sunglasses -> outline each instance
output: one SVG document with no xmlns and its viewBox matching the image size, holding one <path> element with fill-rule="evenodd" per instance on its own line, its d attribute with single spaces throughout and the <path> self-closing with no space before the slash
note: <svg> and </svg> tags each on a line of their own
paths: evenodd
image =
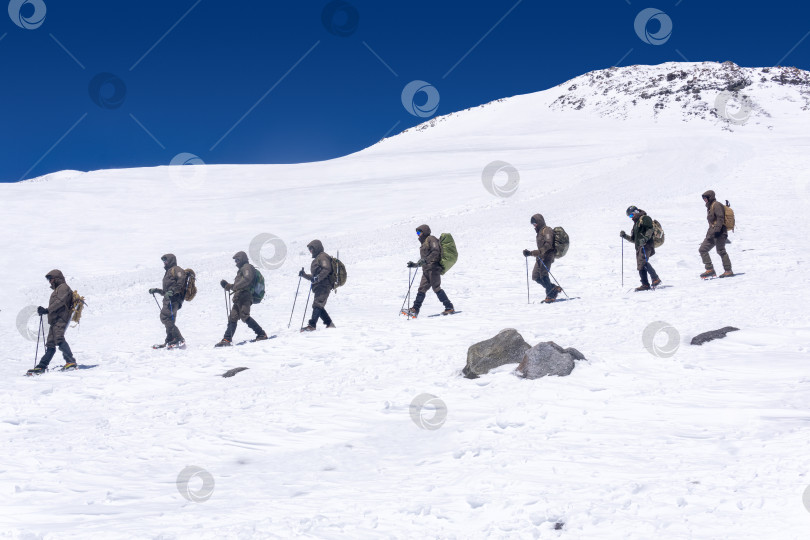
<svg viewBox="0 0 810 540">
<path fill-rule="evenodd" d="M 422 232 L 421 230 L 417 230 L 417 232 L 416 230 L 417 236 L 421 236 Z"/>
</svg>

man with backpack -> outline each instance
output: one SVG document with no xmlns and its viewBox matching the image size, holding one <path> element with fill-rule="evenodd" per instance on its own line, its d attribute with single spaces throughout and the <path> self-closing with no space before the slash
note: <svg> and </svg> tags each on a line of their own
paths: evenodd
<svg viewBox="0 0 810 540">
<path fill-rule="evenodd" d="M 725 272 L 718 277 L 723 278 L 733 276 L 732 265 L 725 247 L 728 242 L 728 230 L 726 226 L 726 207 L 717 201 L 713 190 L 708 190 L 702 195 L 707 211 L 707 219 L 709 226 L 706 236 L 699 248 L 700 254 L 706 271 L 699 276 L 704 279 L 716 277 L 709 251 L 714 247 L 721 258 Z"/>
<path fill-rule="evenodd" d="M 154 349 L 165 348 L 172 349 L 185 347 L 185 341 L 176 324 L 176 316 L 184 301 L 187 276 L 185 270 L 178 266 L 175 255 L 169 253 L 161 257 L 165 272 L 162 282 L 162 289 L 156 288 L 149 289 L 149 294 L 159 294 L 163 296 L 163 304 L 160 313 L 160 319 L 166 330 L 166 337 L 164 343 L 153 346 Z"/>
<path fill-rule="evenodd" d="M 268 339 L 267 335 L 257 322 L 249 315 L 253 301 L 253 289 L 257 273 L 256 269 L 249 263 L 247 254 L 241 250 L 233 256 L 238 271 L 233 284 L 228 283 L 224 278 L 220 283 L 224 290 L 233 292 L 232 307 L 228 319 L 228 325 L 223 339 L 214 346 L 221 347 L 231 346 L 238 321 L 244 322 L 256 335 L 255 342 Z"/>
<path fill-rule="evenodd" d="M 45 372 L 58 347 L 62 353 L 65 363 L 61 370 L 76 369 L 77 365 L 70 348 L 65 339 L 65 332 L 72 316 L 73 304 L 73 292 L 67 284 L 61 270 L 52 270 L 45 276 L 53 291 L 50 297 L 48 308 L 40 306 L 36 309 L 40 316 L 47 315 L 47 321 L 49 325 L 45 353 L 36 366 L 28 371 L 27 375 L 38 375 Z"/>
<path fill-rule="evenodd" d="M 524 257 L 533 256 L 536 260 L 532 274 L 532 280 L 542 285 L 545 289 L 546 293 L 546 298 L 542 301 L 545 303 L 551 303 L 555 301 L 558 294 L 563 291 L 561 287 L 553 285 L 549 277 L 550 268 L 555 259 L 556 253 L 554 245 L 554 231 L 551 227 L 547 226 L 543 216 L 539 213 L 532 216 L 530 223 L 535 228 L 536 236 L 537 250 L 532 250 L 524 249 L 523 252 Z"/>
<path fill-rule="evenodd" d="M 455 313 L 454 307 L 441 286 L 442 267 L 440 263 L 442 259 L 442 249 L 441 242 L 436 237 L 431 235 L 431 228 L 424 224 L 415 229 L 420 243 L 420 259 L 416 262 L 407 262 L 407 268 L 414 268 L 421 267 L 423 273 L 415 300 L 412 307 L 407 310 L 408 317 L 417 318 L 428 289 L 432 288 L 437 297 L 443 304 L 446 309 L 440 314 L 449 315 Z"/>
<path fill-rule="evenodd" d="M 325 309 L 325 305 L 333 287 L 333 276 L 332 257 L 325 252 L 321 241 L 316 239 L 310 242 L 307 247 L 313 259 L 311 265 L 311 274 L 307 274 L 302 267 L 298 275 L 312 282 L 311 290 L 314 295 L 312 317 L 308 322 L 307 326 L 301 329 L 301 332 L 311 332 L 316 330 L 317 320 L 321 319 L 327 328 L 336 328 Z"/>
<path fill-rule="evenodd" d="M 655 254 L 654 239 L 654 226 L 652 218 L 644 211 L 632 205 L 626 209 L 626 214 L 634 223 L 630 236 L 623 231 L 620 232 L 620 237 L 635 244 L 637 267 L 641 280 L 641 286 L 637 287 L 634 291 L 645 291 L 657 286 L 662 282 L 649 262 L 649 258 Z M 648 273 L 652 280 L 652 285 L 648 279 Z"/>
</svg>

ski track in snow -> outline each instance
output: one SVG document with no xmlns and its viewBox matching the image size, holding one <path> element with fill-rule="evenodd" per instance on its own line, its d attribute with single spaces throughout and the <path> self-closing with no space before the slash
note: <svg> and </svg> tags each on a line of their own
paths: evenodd
<svg viewBox="0 0 810 540">
<path fill-rule="evenodd" d="M 810 158 L 807 131 L 779 127 L 779 109 L 772 110 L 774 130 L 754 126 L 727 131 L 699 123 L 619 121 L 547 109 L 559 90 L 494 103 L 422 132 L 410 132 L 338 161 L 292 166 L 209 166 L 203 182 L 174 213 L 162 201 L 177 190 L 165 168 L 99 172 L 3 187 L 0 224 L 8 236 L 0 270 L 12 287 L 0 312 L 4 349 L 0 383 L 0 537 L 9 538 L 770 538 L 807 538 L 810 514 L 801 504 L 810 466 L 810 327 L 806 306 Z M 67 331 L 80 371 L 21 377 L 33 363 L 34 343 L 19 336 L 14 321 L 21 306 L 46 304 L 49 293 L 43 275 L 56 266 L 89 302 L 80 328 Z M 213 349 L 225 329 L 224 299 L 218 282 L 236 275 L 230 256 L 265 231 L 287 241 L 288 258 L 279 270 L 264 271 L 268 292 L 252 314 L 275 340 L 226 349 Z M 507 365 L 474 381 L 460 377 L 468 346 L 512 326 L 531 344 L 551 339 L 586 355 L 569 377 L 521 381 Z M 407 288 L 406 261 L 419 259 L 415 227 L 424 222 L 437 234 L 451 231 L 459 247 L 459 262 L 442 280 L 460 315 L 412 320 L 397 316 Z M 338 329 L 298 333 L 307 290 L 299 294 L 291 328 L 287 329 L 299 268 L 311 262 L 304 245 L 317 236 L 347 264 L 348 282 L 326 305 Z M 576 301 L 543 306 L 541 287 L 533 283 L 527 305 L 524 249 L 535 246 L 529 217 L 537 211 L 571 235 L 571 250 L 550 269 Z M 197 271 L 199 294 L 177 317 L 189 347 L 183 351 L 150 350 L 165 335 L 148 288 L 160 286 L 165 251 Z M 698 248 L 707 228 L 700 193 L 710 188 L 731 201 L 739 224 L 728 249 L 738 278 L 703 282 Z M 623 287 L 619 230 L 631 231 L 623 210 L 632 203 L 663 223 L 667 241 L 651 261 L 667 288 L 634 294 L 638 280 L 631 244 L 625 243 Z M 511 162 L 521 173 L 520 189 L 512 198 L 497 199 L 482 189 L 480 170 L 496 158 Z M 421 430 L 410 420 L 409 405 L 421 393 L 435 394 L 447 405 L 446 423 L 437 430 Z M 181 469 L 199 465 L 216 480 L 212 497 L 202 504 L 184 500 L 175 484 Z M 680 332 L 679 350 L 670 358 L 655 357 L 641 343 L 645 327 L 663 320 Z M 691 347 L 693 335 L 729 325 L 741 328 L 722 340 Z M 437 313 L 443 309 L 431 291 L 421 313 Z M 219 375 L 241 365 L 250 368 L 226 380 Z M 235 340 L 253 337 L 241 322 Z"/>
</svg>

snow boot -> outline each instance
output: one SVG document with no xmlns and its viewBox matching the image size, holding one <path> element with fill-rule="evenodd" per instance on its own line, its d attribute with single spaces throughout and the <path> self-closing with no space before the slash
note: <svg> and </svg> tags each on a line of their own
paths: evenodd
<svg viewBox="0 0 810 540">
<path fill-rule="evenodd" d="M 713 268 L 709 268 L 703 273 L 699 276 L 703 279 L 707 279 L 711 278 L 716 277 L 716 273 L 714 269 Z"/>
<path fill-rule="evenodd" d="M 437 294 L 438 299 L 441 301 L 445 308 L 441 315 L 447 315 L 451 314 L 455 312 L 453 304 L 449 300 L 445 291 L 441 289 Z"/>
<path fill-rule="evenodd" d="M 215 347 L 228 347 L 232 345 L 232 341 L 226 338 L 223 338 L 221 341 L 216 344 L 215 343 Z"/>
<path fill-rule="evenodd" d="M 327 328 L 331 328 L 333 329 L 337 327 L 331 322 L 325 327 Z"/>
<path fill-rule="evenodd" d="M 419 311 L 418 309 L 414 308 L 408 308 L 407 310 L 403 310 L 401 314 L 404 314 L 410 318 L 414 319 L 418 317 Z"/>
<path fill-rule="evenodd" d="M 301 330 L 302 334 L 304 332 L 313 332 L 317 329 L 314 326 L 310 325 L 307 326 L 302 328 Z"/>
<path fill-rule="evenodd" d="M 162 343 L 156 344 L 152 346 L 152 349 L 159 349 L 166 348 L 168 345 L 168 343 L 164 343 L 166 342 Z"/>
<path fill-rule="evenodd" d="M 643 284 L 635 289 L 636 292 L 651 290 L 651 286 L 649 284 L 643 283 Z"/>
<path fill-rule="evenodd" d="M 75 361 L 70 361 L 72 362 L 66 362 L 66 364 L 65 365 L 61 367 L 60 371 L 70 371 L 78 369 Z"/>
<path fill-rule="evenodd" d="M 249 328 L 255 332 L 256 336 L 256 340 L 258 341 L 260 336 L 264 336 L 264 339 L 267 339 L 267 336 L 265 332 L 257 322 L 250 316 L 245 322 Z"/>
<path fill-rule="evenodd" d="M 185 349 L 186 343 L 185 345 L 185 341 L 181 339 L 181 340 L 174 341 L 166 345 L 166 348 L 170 350 L 175 349 Z"/>
<path fill-rule="evenodd" d="M 262 334 L 256 336 L 256 337 L 253 341 L 255 342 L 267 340 L 268 338 L 267 334 L 266 333 L 262 333 Z"/>
<path fill-rule="evenodd" d="M 734 273 L 730 270 L 726 270 L 724 273 L 719 276 L 719 278 L 723 278 L 730 277 L 734 276 Z"/>
<path fill-rule="evenodd" d="M 651 284 L 652 287 L 656 287 L 661 284 L 661 279 L 657 277 L 655 278 L 654 278 Z"/>
<path fill-rule="evenodd" d="M 26 375 L 27 376 L 33 376 L 42 374 L 46 372 L 47 372 L 47 365 L 44 365 L 44 367 L 41 363 L 31 369 L 27 370 Z"/>
</svg>

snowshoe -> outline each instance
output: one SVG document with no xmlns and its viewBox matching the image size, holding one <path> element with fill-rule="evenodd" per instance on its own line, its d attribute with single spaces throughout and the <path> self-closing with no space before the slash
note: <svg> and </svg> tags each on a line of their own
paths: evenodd
<svg viewBox="0 0 810 540">
<path fill-rule="evenodd" d="M 548 296 L 541 302 L 544 303 L 552 303 L 556 301 L 556 297 Z"/>
<path fill-rule="evenodd" d="M 170 343 L 165 347 L 170 350 L 175 349 L 185 349 L 186 345 L 184 340 L 180 340 L 175 342 Z"/>
<path fill-rule="evenodd" d="M 152 346 L 152 349 L 160 349 L 165 348 L 167 347 L 167 343 L 160 343 Z"/>
<path fill-rule="evenodd" d="M 414 319 L 418 317 L 419 311 L 414 309 L 415 308 L 408 308 L 407 310 L 403 310 L 402 309 L 401 314 L 405 315 L 410 319 Z"/>
<path fill-rule="evenodd" d="M 455 313 L 455 312 L 454 308 L 447 308 L 449 309 L 445 309 L 442 313 L 441 311 L 441 315 L 450 315 Z"/>
<path fill-rule="evenodd" d="M 229 340 L 225 338 L 224 337 L 221 341 L 216 344 L 215 343 L 215 347 L 228 347 L 232 346 L 232 342 Z"/>
<path fill-rule="evenodd" d="M 714 269 L 709 269 L 699 275 L 703 279 L 707 279 L 711 278 L 716 277 L 716 273 Z"/>
<path fill-rule="evenodd" d="M 302 334 L 304 332 L 313 332 L 317 329 L 315 327 L 311 325 L 307 325 L 307 326 L 302 328 L 301 330 Z"/>
<path fill-rule="evenodd" d="M 251 340 L 251 342 L 255 342 L 262 341 L 269 339 L 266 333 L 264 333 L 260 335 L 257 335 L 255 339 Z"/>
<path fill-rule="evenodd" d="M 654 288 L 661 284 L 661 282 L 662 282 L 660 278 L 656 278 L 652 281 L 651 286 Z"/>
<path fill-rule="evenodd" d="M 651 286 L 648 284 L 642 284 L 642 285 L 636 288 L 635 287 L 635 292 L 646 291 L 651 290 Z"/>
<path fill-rule="evenodd" d="M 719 276 L 719 278 L 723 278 L 730 277 L 734 276 L 734 273 L 730 270 L 728 270 Z"/>
<path fill-rule="evenodd" d="M 33 376 L 40 375 L 48 371 L 47 366 L 40 366 L 38 365 L 31 369 L 27 370 L 26 375 L 27 376 Z"/>
<path fill-rule="evenodd" d="M 72 371 L 78 369 L 77 364 L 75 361 L 73 362 L 68 362 L 63 366 L 60 369 L 60 371 Z"/>
</svg>

